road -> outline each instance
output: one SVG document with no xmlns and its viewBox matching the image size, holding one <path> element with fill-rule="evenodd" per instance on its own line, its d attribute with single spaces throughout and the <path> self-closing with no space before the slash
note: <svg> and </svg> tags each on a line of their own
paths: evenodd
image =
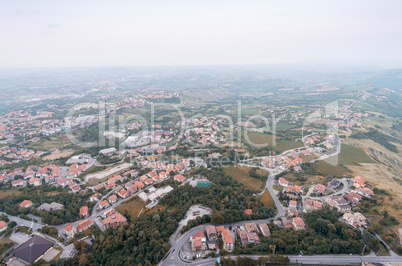
<svg viewBox="0 0 402 266">
<path fill-rule="evenodd" d="M 30 221 L 17 217 L 9 215 L 5 213 L 3 214 L 7 215 L 10 221 L 14 221 L 20 226 L 24 226 L 29 227 L 35 230 L 37 230 L 43 227 L 44 227 L 44 225 Z"/>
</svg>

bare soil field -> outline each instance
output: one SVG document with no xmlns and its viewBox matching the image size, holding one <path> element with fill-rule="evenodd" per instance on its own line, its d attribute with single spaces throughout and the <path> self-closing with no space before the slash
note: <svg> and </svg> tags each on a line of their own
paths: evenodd
<svg viewBox="0 0 402 266">
<path fill-rule="evenodd" d="M 106 177 L 114 174 L 127 169 L 132 165 L 129 163 L 123 163 L 123 164 L 108 168 L 102 171 L 95 173 L 90 174 L 86 176 L 85 177 L 85 182 L 88 182 L 88 180 L 93 179 L 102 179 Z"/>
<path fill-rule="evenodd" d="M 53 160 L 65 157 L 69 157 L 70 155 L 74 153 L 74 151 L 72 150 L 68 150 L 64 151 L 57 153 L 50 154 L 42 158 L 45 160 Z"/>
</svg>

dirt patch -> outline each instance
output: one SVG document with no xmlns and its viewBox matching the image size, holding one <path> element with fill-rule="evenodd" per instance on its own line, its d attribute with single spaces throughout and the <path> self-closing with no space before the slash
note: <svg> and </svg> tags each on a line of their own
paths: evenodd
<svg viewBox="0 0 402 266">
<path fill-rule="evenodd" d="M 102 171 L 90 174 L 86 176 L 85 177 L 85 182 L 87 182 L 91 179 L 104 179 L 104 178 L 117 173 L 125 170 L 129 168 L 132 165 L 129 163 L 123 163 L 123 164 L 108 168 Z"/>
<path fill-rule="evenodd" d="M 53 160 L 65 157 L 69 157 L 70 155 L 74 153 L 74 151 L 72 150 L 69 150 L 65 151 L 57 153 L 50 154 L 46 156 L 43 157 L 44 160 Z"/>
<path fill-rule="evenodd" d="M 270 193 L 268 192 L 270 191 L 266 191 L 261 195 L 260 199 L 264 205 L 264 206 L 269 207 L 276 207 L 275 203 Z"/>
<path fill-rule="evenodd" d="M 374 164 L 362 163 L 361 166 L 354 165 L 352 166 L 347 166 L 352 172 L 353 176 L 361 176 L 371 185 L 379 189 L 384 189 L 392 195 L 391 197 L 384 197 L 384 203 L 382 208 L 388 211 L 400 221 L 402 220 L 402 208 L 399 206 L 402 206 L 402 185 L 401 185 L 393 179 L 397 176 L 391 167 L 386 166 L 382 164 Z"/>
<path fill-rule="evenodd" d="M 252 167 L 247 167 L 243 166 L 239 167 L 240 166 L 229 166 L 229 167 L 225 169 L 225 173 L 230 176 L 234 179 L 238 181 L 240 183 L 244 185 L 248 188 L 256 191 L 260 189 L 265 183 L 261 180 L 256 178 L 250 177 L 248 173 L 251 168 Z"/>
</svg>

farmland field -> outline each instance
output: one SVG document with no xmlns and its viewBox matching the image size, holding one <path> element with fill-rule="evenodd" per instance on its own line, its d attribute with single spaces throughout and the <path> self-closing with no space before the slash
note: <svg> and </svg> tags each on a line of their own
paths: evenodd
<svg viewBox="0 0 402 266">
<path fill-rule="evenodd" d="M 142 208 L 145 207 L 146 203 L 141 200 L 137 197 L 135 197 L 119 205 L 116 209 L 119 212 L 123 214 L 127 213 L 128 214 L 130 215 L 130 219 L 136 218 Z"/>
<path fill-rule="evenodd" d="M 244 185 L 248 188 L 256 191 L 260 189 L 264 184 L 265 183 L 261 180 L 256 178 L 250 177 L 248 173 L 251 168 L 252 167 L 241 167 L 229 166 L 229 167 L 225 169 L 225 173 L 240 183 Z"/>
</svg>

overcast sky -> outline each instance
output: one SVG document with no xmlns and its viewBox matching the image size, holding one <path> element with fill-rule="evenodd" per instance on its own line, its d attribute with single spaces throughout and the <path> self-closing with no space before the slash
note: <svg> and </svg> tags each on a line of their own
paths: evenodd
<svg viewBox="0 0 402 266">
<path fill-rule="evenodd" d="M 211 1 L 207 0 L 121 1 L 80 0 L 58 1 L 24 0 L 18 1 L 0 0 L 0 67 L 108 66 L 167 65 L 245 64 L 291 63 L 307 60 L 402 60 L 402 1 L 371 1 L 367 0 L 327 1 L 283 0 L 265 1 Z"/>
</svg>

